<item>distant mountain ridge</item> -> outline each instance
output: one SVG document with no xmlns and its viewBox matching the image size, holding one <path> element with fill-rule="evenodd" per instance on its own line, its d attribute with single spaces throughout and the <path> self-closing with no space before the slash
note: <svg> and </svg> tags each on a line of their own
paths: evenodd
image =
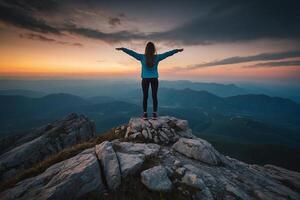
<svg viewBox="0 0 300 200">
<path fill-rule="evenodd" d="M 223 84 L 211 82 L 212 83 L 200 82 L 194 82 L 186 80 L 170 81 L 163 80 L 159 82 L 161 86 L 166 88 L 181 89 L 189 88 L 190 89 L 200 91 L 206 91 L 213 94 L 223 97 L 232 96 L 242 94 L 249 94 L 250 92 L 249 90 L 236 86 L 238 85 L 232 84 Z"/>
<path fill-rule="evenodd" d="M 6 90 L 0 90 L 0 95 L 5 95 L 14 96 L 16 95 L 28 97 L 41 97 L 47 95 L 46 93 L 39 91 L 30 90 L 18 89 L 8 89 Z"/>
<path fill-rule="evenodd" d="M 205 112 L 208 114 L 242 115 L 252 117 L 255 119 L 266 120 L 271 123 L 276 121 L 276 124 L 289 124 L 296 127 L 299 126 L 300 112 L 300 105 L 288 99 L 252 94 L 227 97 L 219 97 L 206 91 L 197 91 L 189 89 L 178 90 L 176 89 L 160 88 L 159 93 L 159 105 L 162 112 L 171 112 L 179 109 L 183 110 L 193 109 L 201 115 L 205 116 Z M 131 114 L 136 114 L 140 113 L 141 97 L 141 91 L 135 90 L 119 101 L 109 97 L 98 97 L 85 99 L 78 96 L 63 93 L 59 94 L 52 94 L 37 98 L 32 98 L 20 96 L 0 96 L 0 107 L 2 112 L 0 114 L 0 128 L 9 130 L 10 123 L 17 124 L 19 123 L 24 124 L 31 119 L 40 120 L 42 124 L 44 120 L 54 119 L 73 111 L 83 112 L 84 113 L 89 112 L 93 116 L 98 114 L 105 113 L 104 117 L 112 117 L 117 114 L 124 119 L 121 120 L 126 121 L 126 115 Z M 149 98 L 149 104 L 151 107 L 151 98 Z"/>
<path fill-rule="evenodd" d="M 117 80 L 113 81 L 101 80 L 0 80 L 0 90 L 3 89 L 7 90 L 8 89 L 14 90 L 16 88 L 21 88 L 24 90 L 31 90 L 42 91 L 48 94 L 53 93 L 64 93 L 75 94 L 83 97 L 104 96 L 110 96 L 115 98 L 124 96 L 128 92 L 135 89 L 140 88 L 140 81 L 132 80 Z M 170 81 L 166 80 L 160 80 L 160 86 L 168 88 L 180 89 L 189 88 L 195 90 L 205 90 L 209 92 L 223 97 L 236 95 L 241 94 L 246 94 L 250 93 L 250 90 L 240 87 L 234 84 L 229 84 L 198 82 L 194 82 L 187 80 Z M 12 93 L 18 95 L 22 95 L 22 93 Z"/>
<path fill-rule="evenodd" d="M 281 122 L 297 126 L 299 125 L 300 113 L 300 104 L 288 99 L 279 97 L 271 97 L 266 95 L 256 94 L 239 95 L 228 97 L 220 97 L 206 91 L 198 91 L 187 88 L 181 90 L 165 88 L 160 88 L 158 96 L 159 96 L 159 106 L 168 108 L 169 107 L 174 108 L 178 107 L 185 108 L 196 108 L 207 112 L 211 112 L 223 114 L 232 114 L 243 115 L 263 120 L 267 120 L 270 122 L 280 123 Z M 128 99 L 137 104 L 141 104 L 141 92 L 137 90 L 131 93 L 130 92 Z"/>
</svg>

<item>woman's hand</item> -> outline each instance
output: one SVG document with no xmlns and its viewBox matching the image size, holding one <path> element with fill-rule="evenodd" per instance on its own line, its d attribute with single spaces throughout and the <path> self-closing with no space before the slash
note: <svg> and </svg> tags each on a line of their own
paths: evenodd
<svg viewBox="0 0 300 200">
<path fill-rule="evenodd" d="M 185 49 L 182 48 L 180 49 L 175 49 L 179 52 L 181 52 Z"/>
<path fill-rule="evenodd" d="M 123 47 L 119 48 L 116 48 L 116 50 L 123 50 Z"/>
</svg>

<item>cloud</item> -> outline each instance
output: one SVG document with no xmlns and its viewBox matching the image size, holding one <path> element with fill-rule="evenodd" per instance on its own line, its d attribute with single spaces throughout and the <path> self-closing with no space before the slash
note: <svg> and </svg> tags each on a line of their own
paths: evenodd
<svg viewBox="0 0 300 200">
<path fill-rule="evenodd" d="M 117 17 L 109 17 L 108 23 L 113 27 L 115 27 L 119 25 L 121 25 L 121 19 Z"/>
<path fill-rule="evenodd" d="M 70 25 L 62 24 L 58 26 L 52 26 L 47 22 L 43 20 L 38 18 L 40 12 L 54 12 L 55 9 L 65 6 L 65 2 L 56 1 L 52 0 L 48 1 L 44 4 L 38 0 L 6 0 L 2 1 L 0 0 L 0 21 L 2 21 L 9 25 L 11 25 L 39 33 L 48 34 L 64 35 L 63 31 L 64 32 L 68 32 L 72 34 L 76 34 L 83 37 L 101 40 L 108 43 L 117 43 L 127 41 L 144 39 L 145 35 L 141 33 L 132 32 L 128 31 L 122 31 L 109 33 L 103 32 L 99 30 L 88 28 L 82 27 L 79 25 L 72 24 Z M 39 34 L 30 34 L 32 35 L 23 36 L 29 39 L 33 39 L 48 42 L 55 42 L 59 44 L 69 44 L 68 42 L 54 41 L 50 38 Z M 121 25 L 121 18 L 126 16 L 122 13 L 119 17 L 110 17 L 108 22 L 112 27 L 116 26 Z M 73 46 L 83 46 L 79 43 L 74 43 Z M 57 12 L 56 15 L 60 15 Z"/>
<path fill-rule="evenodd" d="M 37 11 L 45 12 L 54 11 L 58 9 L 60 5 L 58 0 L 48 0 L 44 1 L 38 0 L 2 0 L 5 4 L 16 7 L 18 7 L 31 12 L 39 12 Z"/>
<path fill-rule="evenodd" d="M 206 67 L 212 67 L 222 65 L 227 65 L 243 63 L 257 61 L 258 61 L 279 60 L 289 58 L 293 58 L 300 57 L 300 50 L 294 50 L 296 51 L 291 51 L 272 53 L 265 53 L 249 56 L 245 56 L 243 57 L 239 56 L 231 57 L 220 60 L 204 63 L 193 65 L 188 66 L 186 67 L 181 68 L 183 69 L 194 69 Z"/>
<path fill-rule="evenodd" d="M 107 33 L 94 29 L 87 28 L 83 27 L 77 27 L 76 25 L 72 24 L 73 25 L 68 25 L 68 27 L 64 29 L 66 31 L 72 34 L 76 34 L 84 37 L 101 40 L 110 44 L 122 42 L 126 41 L 130 41 L 134 39 L 137 40 L 141 39 L 145 39 L 147 37 L 145 34 L 141 33 L 135 33 L 127 31 L 121 31 L 117 32 Z"/>
<path fill-rule="evenodd" d="M 3 4 L 2 5 L 0 1 L 0 20 L 7 24 L 33 31 L 39 32 L 42 33 L 50 33 L 58 35 L 62 33 L 56 28 L 46 23 L 44 20 L 38 19 L 33 16 L 28 12 L 18 7 L 10 6 Z"/>
<path fill-rule="evenodd" d="M 200 16 L 188 22 L 178 26 L 170 30 L 163 32 L 154 33 L 152 37 L 158 40 L 166 41 L 165 40 L 176 42 L 181 44 L 190 45 L 219 43 L 248 41 L 262 39 L 293 39 L 300 40 L 300 17 L 299 13 L 300 7 L 300 0 L 290 0 L 282 1 L 278 0 L 266 1 L 257 0 L 247 1 L 221 0 L 213 3 L 206 2 L 207 6 L 203 6 L 208 10 L 204 11 L 199 6 L 199 13 L 203 13 Z"/>
<path fill-rule="evenodd" d="M 272 62 L 268 62 L 258 63 L 253 65 L 243 66 L 243 68 L 254 68 L 269 67 L 267 68 L 272 67 L 300 67 L 300 60 L 295 60 L 291 61 L 284 61 Z"/>
<path fill-rule="evenodd" d="M 70 32 L 89 38 L 98 39 L 110 43 L 135 40 L 151 40 L 164 42 L 168 44 L 201 45 L 208 45 L 216 43 L 222 43 L 241 42 L 262 39 L 287 39 L 300 41 L 300 17 L 299 13 L 300 7 L 300 0 L 254 0 L 250 1 L 244 0 L 220 0 L 216 1 L 202 0 L 192 0 L 187 2 L 179 0 L 173 0 L 171 5 L 168 1 L 161 1 L 159 8 L 151 2 L 139 0 L 127 2 L 123 1 L 103 1 L 89 0 L 85 1 L 79 0 L 68 1 L 49 0 L 45 1 L 37 0 L 0 0 L 0 20 L 8 24 L 44 34 L 61 34 L 66 29 L 63 25 L 63 21 L 67 20 L 77 22 L 76 28 L 71 28 Z M 113 28 L 122 24 L 126 14 L 126 19 L 139 19 L 136 23 L 148 22 L 157 23 L 168 20 L 173 25 L 171 29 L 153 33 L 148 35 L 127 30 L 111 33 L 104 32 L 96 28 L 92 29 L 88 28 L 88 21 L 83 13 L 92 13 L 100 10 L 104 10 L 108 13 L 118 13 L 123 12 L 116 17 L 108 16 L 108 22 Z M 50 18 L 43 20 L 39 16 L 49 16 L 49 12 L 55 19 L 61 19 L 61 24 L 54 25 L 49 22 Z M 149 15 L 154 10 L 157 15 Z M 178 20 L 179 17 L 187 19 L 185 20 Z M 77 12 L 78 8 L 84 12 Z M 165 12 L 170 10 L 173 12 Z M 180 10 L 180 14 L 176 13 Z"/>
<path fill-rule="evenodd" d="M 46 42 L 54 43 L 62 45 L 68 45 L 80 47 L 84 47 L 83 46 L 81 43 L 76 43 L 61 41 L 51 38 L 49 38 L 39 34 L 28 33 L 26 34 L 20 34 L 19 37 L 22 38 L 28 39 L 41 41 Z"/>
</svg>

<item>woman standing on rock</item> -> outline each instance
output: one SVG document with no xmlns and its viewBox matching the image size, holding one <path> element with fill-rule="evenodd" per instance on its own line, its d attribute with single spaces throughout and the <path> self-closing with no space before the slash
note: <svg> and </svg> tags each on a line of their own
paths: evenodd
<svg viewBox="0 0 300 200">
<path fill-rule="evenodd" d="M 141 75 L 142 80 L 143 100 L 143 110 L 144 112 L 142 117 L 146 120 L 148 118 L 147 111 L 147 104 L 149 85 L 151 84 L 152 95 L 153 105 L 153 119 L 157 119 L 157 108 L 158 102 L 157 98 L 158 84 L 158 63 L 164 59 L 176 53 L 181 52 L 184 50 L 182 49 L 176 49 L 166 52 L 162 54 L 156 54 L 156 49 L 154 43 L 150 42 L 148 42 L 145 49 L 145 54 L 140 54 L 132 50 L 125 48 L 116 48 L 116 50 L 121 50 L 131 56 L 140 61 L 142 66 Z"/>
</svg>

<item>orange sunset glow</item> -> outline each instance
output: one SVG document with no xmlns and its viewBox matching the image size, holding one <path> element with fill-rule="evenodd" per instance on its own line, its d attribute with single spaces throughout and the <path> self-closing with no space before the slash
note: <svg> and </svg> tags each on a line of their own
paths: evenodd
<svg viewBox="0 0 300 200">
<path fill-rule="evenodd" d="M 115 51 L 116 47 L 125 47 L 130 48 L 138 52 L 143 53 L 147 41 L 151 40 L 156 44 L 159 54 L 174 48 L 185 48 L 184 53 L 162 62 L 159 67 L 161 78 L 166 79 L 181 79 L 230 81 L 241 80 L 264 80 L 276 81 L 277 79 L 294 80 L 300 78 L 298 39 L 293 37 L 272 38 L 258 37 L 250 40 L 242 39 L 231 42 L 227 35 L 226 31 L 236 31 L 237 36 L 239 30 L 225 30 L 224 39 L 205 36 L 201 39 L 201 34 L 205 34 L 205 27 L 198 30 L 193 27 L 186 27 L 185 31 L 195 31 L 195 33 L 182 33 L 181 28 L 190 23 L 179 20 L 167 21 L 173 14 L 164 13 L 159 21 L 157 18 L 148 18 L 140 13 L 130 13 L 131 8 L 119 6 L 97 4 L 93 6 L 106 6 L 106 9 L 95 10 L 92 6 L 87 4 L 81 7 L 80 11 L 75 7 L 81 3 L 77 2 L 73 4 L 62 3 L 61 11 L 48 10 L 55 17 L 47 18 L 47 12 L 27 13 L 30 17 L 25 25 L 4 16 L 0 20 L 0 77 L 24 77 L 28 76 L 62 77 L 107 78 L 111 77 L 118 78 L 129 78 L 138 79 L 140 74 L 140 63 L 119 52 Z M 237 57 L 250 57 L 254 55 L 253 59 L 240 62 L 233 61 L 225 64 L 220 63 L 215 65 L 213 63 Z M 292 51 L 292 56 L 273 58 L 268 59 L 255 57 L 262 54 L 284 54 Z M 37 19 L 37 14 L 40 18 L 42 25 L 37 25 L 33 28 L 29 21 Z M 169 32 L 175 32 L 181 30 L 176 36 L 164 36 Z M 178 10 L 178 16 L 187 16 L 191 14 Z M 73 14 L 64 15 L 62 10 L 73 10 Z M 270 66 L 262 63 L 284 61 L 279 65 L 275 63 Z M 14 8 L 7 3 L 2 3 L 2 7 Z M 62 28 L 62 23 L 67 24 L 67 28 Z M 42 30 L 39 26 L 43 26 L 46 30 Z M 148 27 L 153 25 L 153 31 Z M 138 15 L 138 20 L 133 19 Z M 73 23 L 77 20 L 77 24 Z"/>
</svg>

